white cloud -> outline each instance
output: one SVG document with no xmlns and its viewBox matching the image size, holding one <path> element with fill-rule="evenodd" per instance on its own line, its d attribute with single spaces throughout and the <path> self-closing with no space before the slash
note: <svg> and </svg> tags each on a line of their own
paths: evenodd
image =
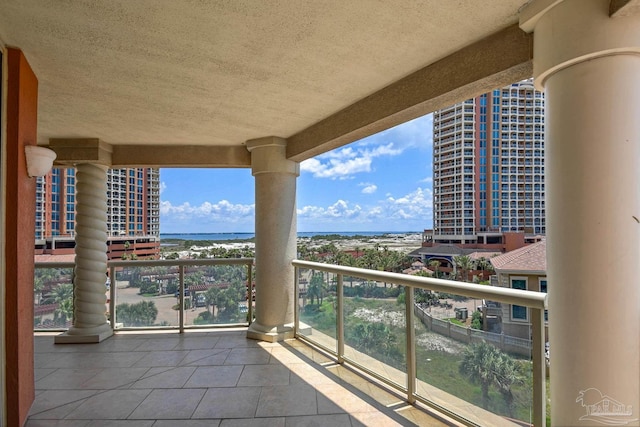
<svg viewBox="0 0 640 427">
<path fill-rule="evenodd" d="M 159 189 L 161 195 L 167 187 L 166 183 L 163 180 L 160 184 Z"/>
<path fill-rule="evenodd" d="M 223 220 L 232 222 L 241 218 L 254 217 L 255 205 L 233 204 L 224 199 L 214 204 L 209 202 L 205 202 L 198 206 L 193 206 L 187 202 L 180 205 L 174 205 L 169 201 L 162 201 L 160 205 L 160 214 L 170 220 L 175 219 L 179 220 L 192 219 L 198 220 L 202 219 L 217 220 Z"/>
<path fill-rule="evenodd" d="M 418 230 L 430 226 L 432 214 L 432 193 L 430 189 L 417 188 L 416 190 L 397 198 L 390 195 L 373 205 L 363 206 L 341 199 L 327 207 L 307 205 L 297 210 L 299 222 L 302 228 L 311 230 L 317 227 L 328 230 L 371 230 L 383 227 L 389 230 Z"/>
<path fill-rule="evenodd" d="M 361 191 L 364 194 L 372 194 L 376 192 L 378 187 L 374 184 L 370 183 L 360 183 L 359 186 L 364 187 Z"/>
<path fill-rule="evenodd" d="M 416 190 L 406 195 L 399 198 L 388 196 L 384 203 L 387 209 L 388 217 L 393 218 L 413 219 L 430 217 L 432 213 L 432 191 L 428 189 L 417 188 Z"/>
<path fill-rule="evenodd" d="M 302 162 L 300 168 L 302 172 L 310 172 L 315 178 L 346 179 L 352 178 L 352 175 L 359 173 L 371 172 L 373 159 L 383 156 L 395 156 L 401 154 L 402 150 L 394 147 L 394 143 L 387 143 L 387 144 L 369 148 L 362 146 L 348 147 L 332 151 Z"/>
</svg>

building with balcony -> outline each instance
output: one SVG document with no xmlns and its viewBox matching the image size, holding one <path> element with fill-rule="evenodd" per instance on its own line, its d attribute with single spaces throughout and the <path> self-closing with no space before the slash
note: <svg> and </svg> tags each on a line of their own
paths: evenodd
<svg viewBox="0 0 640 427">
<path fill-rule="evenodd" d="M 159 195 L 159 170 L 155 168 L 123 168 L 121 169 L 108 169 L 107 174 L 107 231 L 109 236 L 152 236 L 159 237 L 160 204 Z M 74 168 L 55 168 L 45 176 L 36 178 L 36 240 L 44 240 L 49 238 L 62 236 L 73 237 L 75 233 L 76 180 Z"/>
<path fill-rule="evenodd" d="M 494 285 L 512 289 L 529 290 L 547 293 L 546 239 L 537 243 L 491 258 L 490 261 L 496 273 Z M 528 339 L 531 334 L 530 312 L 526 307 L 510 304 L 502 304 L 499 318 L 500 332 L 512 336 Z M 548 329 L 548 312 L 545 312 L 545 320 Z"/>
<path fill-rule="evenodd" d="M 505 243 L 505 233 L 524 233 L 530 235 L 544 235 L 546 231 L 545 218 L 545 195 L 544 180 L 545 168 L 544 129 L 545 100 L 543 92 L 536 89 L 530 78 L 433 112 L 433 180 L 434 214 L 432 236 L 428 239 L 436 243 L 488 246 Z"/>
<path fill-rule="evenodd" d="M 256 319 L 242 335 L 267 346 L 300 336 L 295 324 L 296 187 L 300 162 L 420 116 L 532 77 L 536 89 L 545 93 L 545 197 L 547 256 L 548 301 L 553 367 L 550 383 L 552 425 L 600 425 L 602 411 L 589 409 L 603 400 L 623 404 L 626 425 L 638 425 L 640 417 L 640 286 L 640 244 L 640 129 L 636 118 L 640 107 L 640 19 L 638 0 L 523 0 L 410 3 L 399 0 L 380 2 L 161 2 L 143 0 L 134 2 L 5 1 L 0 3 L 0 50 L 2 57 L 0 216 L 0 308 L 0 418 L 7 427 L 23 426 L 34 403 L 72 394 L 68 391 L 36 396 L 35 380 L 52 371 L 39 363 L 34 370 L 33 305 L 36 175 L 43 172 L 27 167 L 27 151 L 56 152 L 55 166 L 75 166 L 76 190 L 74 324 L 55 342 L 93 342 L 97 350 L 120 348 L 117 358 L 86 352 L 73 354 L 51 340 L 45 357 L 61 370 L 102 359 L 102 379 L 117 371 L 104 363 L 137 363 L 140 356 L 124 336 L 115 337 L 105 315 L 104 277 L 107 270 L 107 170 L 130 167 L 250 168 L 255 179 L 255 263 Z M 170 426 L 172 413 L 160 415 L 157 404 L 139 408 L 138 414 L 121 409 L 144 396 L 164 402 L 198 400 L 198 388 L 178 389 L 172 395 L 152 387 L 142 390 L 111 389 L 92 401 L 78 418 L 88 423 L 94 408 L 107 407 L 105 417 L 150 420 L 157 413 Z M 239 391 L 208 390 L 207 402 L 226 401 L 228 408 L 245 400 Z M 533 425 L 544 425 L 545 392 L 533 396 Z M 286 402 L 318 402 L 317 396 L 295 392 L 303 389 L 290 382 Z M 547 299 L 543 294 L 512 290 L 536 301 L 538 321 Z M 90 394 L 91 378 L 73 383 L 75 396 Z M 416 402 L 414 375 L 407 374 L 407 404 Z M 50 378 L 58 388 L 73 381 L 65 371 Z M 315 407 L 313 422 L 329 421 L 328 412 Z M 283 396 L 273 389 L 261 391 L 273 399 Z M 150 340 L 150 348 L 177 344 Z M 539 332 L 534 354 L 544 353 Z M 475 294 L 475 285 L 466 284 L 465 293 Z M 92 374 L 80 367 L 77 376 Z M 597 390 L 599 399 L 586 398 Z M 249 359 L 251 352 L 236 350 Z M 515 219 L 520 228 L 517 202 Z M 93 344 L 75 345 L 86 350 Z"/>
</svg>

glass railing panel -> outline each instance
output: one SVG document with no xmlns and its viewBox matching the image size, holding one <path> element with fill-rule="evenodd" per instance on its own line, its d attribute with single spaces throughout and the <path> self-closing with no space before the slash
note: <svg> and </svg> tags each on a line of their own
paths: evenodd
<svg viewBox="0 0 640 427">
<path fill-rule="evenodd" d="M 346 280 L 344 286 L 344 330 L 345 344 L 344 357 L 378 375 L 387 379 L 401 387 L 406 387 L 406 346 L 404 288 L 380 281 L 365 280 L 361 279 L 352 286 Z"/>
<path fill-rule="evenodd" d="M 73 268 L 36 268 L 34 274 L 34 330 L 66 330 L 71 326 L 73 318 L 73 289 L 72 282 Z"/>
<path fill-rule="evenodd" d="M 185 326 L 205 326 L 227 324 L 246 324 L 249 319 L 249 307 L 247 282 L 247 265 L 202 265 L 200 266 L 185 266 L 184 282 L 185 292 L 185 313 L 184 322 Z M 178 302 L 178 294 L 176 293 L 174 299 Z"/>
<path fill-rule="evenodd" d="M 179 279 L 177 267 L 158 266 L 154 267 L 149 266 L 131 267 L 116 267 L 115 274 L 115 280 L 110 278 L 110 286 L 115 286 L 115 328 L 179 327 L 179 306 L 175 294 L 178 288 Z"/>
<path fill-rule="evenodd" d="M 502 312 L 487 311 L 487 316 L 482 316 L 482 300 L 464 297 L 458 295 L 419 290 L 416 293 L 415 324 L 417 373 L 417 395 L 434 403 L 474 423 L 509 426 L 532 422 L 532 390 L 531 339 L 512 337 L 504 334 L 505 322 L 498 322 L 496 314 L 502 316 Z M 527 324 L 518 329 L 529 337 Z"/>
<path fill-rule="evenodd" d="M 336 275 L 311 269 L 298 269 L 298 314 L 298 333 L 313 342 L 335 352 L 337 347 L 337 322 Z"/>
</svg>

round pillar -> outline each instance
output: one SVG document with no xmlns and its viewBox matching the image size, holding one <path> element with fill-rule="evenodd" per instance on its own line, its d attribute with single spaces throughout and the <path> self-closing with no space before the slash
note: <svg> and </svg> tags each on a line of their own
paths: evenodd
<svg viewBox="0 0 640 427">
<path fill-rule="evenodd" d="M 640 111 L 640 16 L 609 18 L 609 0 L 565 0 L 548 9 L 540 8 L 521 23 L 523 27 L 534 30 L 534 75 L 537 86 L 545 89 L 547 273 L 549 285 L 551 408 L 553 425 L 593 425 L 614 424 L 638 425 L 640 406 L 640 235 L 640 130 L 638 115 Z M 535 9 L 541 2 L 535 1 L 528 6 Z"/>
<path fill-rule="evenodd" d="M 107 166 L 92 164 L 78 164 L 76 168 L 76 226 L 75 249 L 76 255 L 74 277 L 74 324 L 65 334 L 57 336 L 55 342 L 62 343 L 99 342 L 112 335 L 112 330 L 105 316 L 106 302 L 105 286 L 107 266 Z"/>
<path fill-rule="evenodd" d="M 256 306 L 256 321 L 250 325 L 247 337 L 268 341 L 277 341 L 294 337 L 294 269 L 291 263 L 296 256 L 297 244 L 296 209 L 296 178 L 299 174 L 299 164 L 286 159 L 286 141 L 280 138 L 270 137 L 246 142 L 252 157 L 252 172 L 255 177 L 255 202 Z"/>
</svg>

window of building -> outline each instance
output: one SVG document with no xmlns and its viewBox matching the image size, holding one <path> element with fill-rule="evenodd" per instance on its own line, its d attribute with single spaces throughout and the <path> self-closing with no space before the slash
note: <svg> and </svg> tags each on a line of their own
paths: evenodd
<svg viewBox="0 0 640 427">
<path fill-rule="evenodd" d="M 547 293 L 547 278 L 545 277 L 539 279 L 539 291 L 545 293 Z M 548 310 L 546 310 L 545 309 L 544 316 L 545 321 L 548 321 Z"/>
<path fill-rule="evenodd" d="M 511 316 L 512 320 L 523 321 L 527 321 L 527 308 L 523 306 L 515 305 L 511 305 Z M 527 279 L 524 277 L 511 277 L 510 280 L 512 289 L 527 290 Z"/>
</svg>

